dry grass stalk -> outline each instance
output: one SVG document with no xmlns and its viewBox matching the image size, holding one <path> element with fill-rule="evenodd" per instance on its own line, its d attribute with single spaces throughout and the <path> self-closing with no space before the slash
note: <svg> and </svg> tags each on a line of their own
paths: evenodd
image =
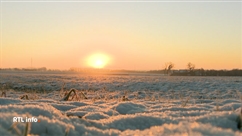
<svg viewBox="0 0 242 136">
<path fill-rule="evenodd" d="M 29 98 L 27 94 L 24 95 L 19 98 L 22 99 L 29 100 Z"/>
<path fill-rule="evenodd" d="M 68 93 L 65 93 L 65 95 L 63 99 L 61 100 L 68 101 L 70 96 L 73 91 L 74 95 L 78 95 L 76 94 L 76 90 L 75 89 L 71 89 Z"/>
<path fill-rule="evenodd" d="M 6 97 L 6 92 L 4 91 L 2 91 L 1 97 Z"/>
<path fill-rule="evenodd" d="M 66 95 L 67 93 L 67 91 L 64 92 L 64 88 L 65 86 L 65 82 L 63 82 L 59 95 L 60 97 L 61 98 Z M 64 93 L 64 95 L 62 94 Z"/>
<path fill-rule="evenodd" d="M 124 96 L 123 96 L 121 100 L 122 101 L 129 101 L 129 99 Z"/>
<path fill-rule="evenodd" d="M 68 136 L 69 130 L 70 132 L 70 127 L 67 127 L 65 131 L 65 136 Z"/>
<path fill-rule="evenodd" d="M 190 96 L 185 100 L 187 101 L 183 102 L 182 107 L 185 107 L 188 102 L 190 98 Z"/>
<path fill-rule="evenodd" d="M 2 90 L 1 97 L 6 97 L 6 94 L 5 89 L 7 85 L 5 84 L 2 85 Z"/>
<path fill-rule="evenodd" d="M 96 99 L 101 99 L 101 97 L 97 91 L 96 95 Z"/>
<path fill-rule="evenodd" d="M 236 120 L 237 124 L 237 128 L 240 129 L 241 129 L 242 125 L 242 108 L 241 106 L 241 110 L 239 115 Z"/>
<path fill-rule="evenodd" d="M 31 123 L 30 122 L 26 122 L 26 124 L 23 136 L 28 136 L 28 135 L 30 132 L 31 127 Z"/>
<path fill-rule="evenodd" d="M 21 131 L 16 127 L 18 123 L 19 122 L 14 122 L 8 130 L 8 131 L 15 130 L 15 132 L 19 135 L 21 135 Z"/>
<path fill-rule="evenodd" d="M 87 99 L 87 98 L 83 92 L 81 92 L 78 94 L 82 97 L 80 98 L 86 99 Z"/>
<path fill-rule="evenodd" d="M 154 93 L 151 98 L 151 101 L 155 101 L 156 100 L 155 93 Z"/>
<path fill-rule="evenodd" d="M 73 100 L 75 96 L 78 101 L 79 99 L 79 98 L 77 94 L 77 90 L 73 88 L 69 91 L 69 92 L 65 94 L 65 96 L 60 100 L 67 101 L 68 101 L 70 96 L 71 96 L 72 93 L 74 93 L 74 94 L 71 99 L 72 100 Z M 86 99 L 88 98 L 81 92 L 81 95 Z"/>
</svg>

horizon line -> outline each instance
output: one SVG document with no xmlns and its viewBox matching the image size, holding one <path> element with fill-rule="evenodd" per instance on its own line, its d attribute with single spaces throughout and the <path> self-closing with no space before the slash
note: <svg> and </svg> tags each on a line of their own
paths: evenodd
<svg viewBox="0 0 242 136">
<path fill-rule="evenodd" d="M 113 71 L 111 70 L 116 71 L 116 70 L 120 71 L 118 70 L 125 71 L 161 71 L 166 69 L 162 68 L 164 69 L 151 69 L 145 70 L 139 69 L 141 70 L 133 69 L 122 69 L 124 68 L 117 69 L 101 68 L 87 68 L 71 67 L 68 69 L 61 69 L 55 68 L 39 67 L 35 68 L 31 67 L 33 68 L 29 67 L 25 68 L 15 67 L 10 67 L 8 68 L 0 68 L 0 70 L 16 69 L 25 70 L 35 70 L 43 68 L 46 68 L 46 71 L 51 70 L 66 71 L 71 71 L 71 69 L 87 70 L 105 70 L 109 71 L 107 70 Z M 200 69 L 207 70 L 242 70 L 242 68 L 238 68 L 226 69 L 212 69 L 214 68 L 210 69 L 200 68 L 196 68 L 193 70 L 202 70 Z M 182 68 L 178 69 L 173 69 L 170 71 L 177 70 L 188 70 L 188 68 Z"/>
<path fill-rule="evenodd" d="M 219 1 L 214 0 L 210 0 L 206 1 L 202 0 L 197 1 L 187 0 L 183 1 L 181 0 L 167 1 L 169 0 L 161 1 L 153 0 L 149 1 L 145 0 L 139 0 L 137 1 L 133 0 L 129 1 L 125 0 L 126 1 L 117 0 L 111 1 L 113 0 L 105 0 L 97 1 L 99 0 L 89 1 L 85 0 L 83 1 L 79 1 L 75 0 L 67 1 L 66 0 L 62 1 L 55 0 L 49 1 L 40 0 L 34 1 L 25 1 L 27 0 L 19 1 L 14 0 L 10 1 L 4 1 L 6 0 L 0 2 L 3 3 L 53 3 L 57 2 L 62 3 L 205 3 L 203 2 L 208 3 L 241 3 L 242 1 L 238 0 L 229 1 L 227 0 L 228 1 L 223 1 L 219 0 Z"/>
</svg>

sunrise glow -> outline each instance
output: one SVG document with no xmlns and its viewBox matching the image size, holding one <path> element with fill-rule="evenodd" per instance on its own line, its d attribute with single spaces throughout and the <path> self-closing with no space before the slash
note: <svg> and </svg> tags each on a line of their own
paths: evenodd
<svg viewBox="0 0 242 136">
<path fill-rule="evenodd" d="M 186 69 L 188 61 L 195 64 L 196 68 L 213 69 L 229 69 L 242 68 L 241 28 L 241 4 L 230 2 L 150 2 L 52 2 L 8 2 L 6 1 L 1 3 L 1 17 L 2 30 L 1 28 L 0 68 L 24 68 L 35 67 L 33 68 L 45 67 L 49 69 L 60 69 L 67 70 L 72 67 L 79 68 L 83 68 L 87 67 L 94 68 L 116 69 L 139 70 L 154 70 L 163 69 L 166 62 L 171 62 L 175 64 L 175 69 Z M 106 54 L 112 54 L 112 63 L 109 55 Z"/>
<path fill-rule="evenodd" d="M 105 54 L 97 53 L 98 54 L 93 54 L 89 56 L 87 60 L 88 64 L 88 66 L 92 67 L 93 68 L 104 68 L 110 61 L 110 60 L 109 56 Z"/>
</svg>

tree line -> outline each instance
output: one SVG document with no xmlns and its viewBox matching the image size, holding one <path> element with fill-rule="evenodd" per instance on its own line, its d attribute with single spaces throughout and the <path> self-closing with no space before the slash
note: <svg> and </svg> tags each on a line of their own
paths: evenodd
<svg viewBox="0 0 242 136">
<path fill-rule="evenodd" d="M 222 70 L 204 70 L 203 68 L 199 69 L 196 69 L 195 64 L 194 64 L 190 62 L 186 65 L 186 69 L 178 70 L 173 70 L 173 69 L 175 65 L 171 62 L 167 62 L 169 63 L 165 63 L 164 68 L 163 70 L 156 70 L 150 71 L 148 72 L 155 73 L 162 73 L 167 75 L 176 76 L 242 76 L 242 69 Z"/>
<path fill-rule="evenodd" d="M 174 63 L 170 62 L 166 62 L 163 68 L 164 69 L 156 70 L 144 71 L 126 70 L 105 70 L 108 71 L 121 72 L 138 73 L 142 72 L 143 73 L 152 73 L 168 75 L 173 76 L 242 76 L 242 69 L 223 70 L 204 70 L 203 68 L 197 69 L 196 70 L 195 64 L 194 64 L 190 62 L 186 65 L 186 69 L 179 70 L 175 70 L 174 67 L 175 67 Z M 73 72 L 80 72 L 87 71 L 87 69 L 77 68 L 71 68 L 68 70 L 49 69 L 45 68 L 47 67 L 42 67 L 40 68 L 0 68 L 0 70 L 5 71 L 51 71 L 62 72 L 60 71 Z"/>
</svg>

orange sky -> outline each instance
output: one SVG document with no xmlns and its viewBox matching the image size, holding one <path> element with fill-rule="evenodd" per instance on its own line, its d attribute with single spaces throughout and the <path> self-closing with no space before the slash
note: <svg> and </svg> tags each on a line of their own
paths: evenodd
<svg viewBox="0 0 242 136">
<path fill-rule="evenodd" d="M 201 2 L 197 3 L 191 2 L 159 2 L 155 3 L 141 2 L 49 2 L 1 2 L 1 31 L 2 35 L 1 42 L 1 67 L 6 68 L 24 68 L 31 67 L 31 57 L 33 67 L 46 67 L 50 69 L 68 69 L 72 67 L 91 67 L 113 69 L 148 70 L 159 69 L 163 69 L 165 62 L 173 62 L 175 65 L 175 69 L 185 69 L 188 62 L 194 63 L 196 68 L 213 69 L 225 69 L 242 68 L 241 25 L 241 3 L 230 2 Z M 107 57 L 101 58 L 90 59 L 91 55 L 102 54 Z"/>
</svg>

